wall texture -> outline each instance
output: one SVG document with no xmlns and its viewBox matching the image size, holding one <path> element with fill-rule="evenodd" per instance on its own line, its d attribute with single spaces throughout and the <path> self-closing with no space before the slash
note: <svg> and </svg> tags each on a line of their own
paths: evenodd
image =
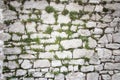
<svg viewBox="0 0 120 80">
<path fill-rule="evenodd" d="M 4 3 L 5 4 L 3 13 L 4 17 L 4 23 L 9 28 L 5 30 L 4 29 L 4 33 L 0 33 L 0 38 L 4 43 L 4 54 L 5 56 L 3 68 L 3 73 L 6 80 L 120 80 L 120 22 L 120 0 L 16 0 L 8 1 L 10 0 L 5 0 Z"/>
</svg>

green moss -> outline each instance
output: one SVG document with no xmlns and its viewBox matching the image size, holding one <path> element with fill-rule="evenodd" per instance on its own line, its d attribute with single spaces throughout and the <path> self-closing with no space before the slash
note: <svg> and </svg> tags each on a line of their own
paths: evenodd
<svg viewBox="0 0 120 80">
<path fill-rule="evenodd" d="M 52 27 L 47 27 L 46 31 L 45 32 L 45 33 L 50 34 L 52 34 L 50 33 L 54 30 L 53 29 Z"/>
<path fill-rule="evenodd" d="M 90 60 L 91 59 L 87 57 L 83 57 L 80 59 L 84 59 L 85 62 L 89 62 Z"/>
<path fill-rule="evenodd" d="M 79 13 L 75 11 L 71 11 L 69 16 L 71 20 L 74 20 L 78 19 L 79 15 Z"/>
<path fill-rule="evenodd" d="M 56 4 L 60 3 L 60 0 L 55 0 L 55 2 Z"/>
<path fill-rule="evenodd" d="M 9 4 L 8 5 L 9 9 L 16 12 L 16 8 Z"/>
<path fill-rule="evenodd" d="M 45 8 L 46 12 L 50 13 L 55 12 L 55 10 L 52 6 L 48 6 Z"/>
<path fill-rule="evenodd" d="M 7 20 L 3 22 L 5 23 L 3 24 L 6 24 L 8 27 L 9 25 L 15 23 L 11 20 Z"/>
<path fill-rule="evenodd" d="M 88 37 L 86 36 L 80 36 L 80 38 L 84 43 L 84 41 L 88 42 Z"/>
<path fill-rule="evenodd" d="M 103 12 L 108 12 L 109 10 L 110 9 L 104 8 L 103 7 Z"/>
<path fill-rule="evenodd" d="M 69 35 L 67 36 L 71 36 L 74 32 L 73 32 L 69 29 L 67 31 L 66 29 L 66 33 Z"/>
<path fill-rule="evenodd" d="M 6 66 L 4 66 L 3 69 L 3 73 L 6 72 L 4 73 L 9 72 L 10 72 L 10 69 Z"/>
<path fill-rule="evenodd" d="M 52 73 L 55 75 L 58 75 L 60 72 L 61 71 L 57 71 Z"/>
<path fill-rule="evenodd" d="M 62 66 L 68 67 L 69 65 L 69 63 L 65 63 L 67 64 L 62 64 Z"/>
<path fill-rule="evenodd" d="M 60 44 L 61 38 L 62 37 L 56 37 L 56 41 L 55 42 L 56 44 Z"/>
<path fill-rule="evenodd" d="M 59 57 L 56 55 L 54 55 L 54 58 L 57 60 L 59 60 Z"/>
<path fill-rule="evenodd" d="M 56 12 L 54 12 L 54 17 L 57 24 L 58 17 L 58 13 Z"/>
<path fill-rule="evenodd" d="M 86 49 L 90 49 L 89 44 L 88 46 L 88 42 L 86 42 L 85 47 Z"/>
<path fill-rule="evenodd" d="M 62 12 L 63 15 L 66 15 L 70 12 L 66 9 L 64 9 Z"/>
</svg>

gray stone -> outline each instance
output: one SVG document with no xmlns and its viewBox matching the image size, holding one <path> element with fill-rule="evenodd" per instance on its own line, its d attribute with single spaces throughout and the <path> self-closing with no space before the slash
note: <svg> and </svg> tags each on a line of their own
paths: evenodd
<svg viewBox="0 0 120 80">
<path fill-rule="evenodd" d="M 69 40 L 64 40 L 59 43 L 64 47 L 64 49 L 77 48 L 82 46 L 82 40 L 80 39 L 73 39 Z"/>
<path fill-rule="evenodd" d="M 104 68 L 108 70 L 112 70 L 116 69 L 120 70 L 120 63 L 106 63 Z"/>
<path fill-rule="evenodd" d="M 114 74 L 112 77 L 112 80 L 120 80 L 120 73 L 116 73 L 118 74 Z"/>
<path fill-rule="evenodd" d="M 19 33 L 25 33 L 25 28 L 23 24 L 19 22 L 15 22 L 12 26 L 11 24 L 9 30 L 10 32 Z"/>
<path fill-rule="evenodd" d="M 47 60 L 36 60 L 34 63 L 34 68 L 43 67 L 50 67 L 50 62 Z"/>
<path fill-rule="evenodd" d="M 19 67 L 19 65 L 14 61 L 9 61 L 7 66 L 8 66 L 9 69 L 14 69 Z"/>
<path fill-rule="evenodd" d="M 16 76 L 21 76 L 26 74 L 28 72 L 26 70 L 18 69 L 16 72 Z"/>
<path fill-rule="evenodd" d="M 69 23 L 71 21 L 69 17 L 70 16 L 59 15 L 58 18 L 57 22 L 60 23 Z"/>
<path fill-rule="evenodd" d="M 85 29 L 79 29 L 78 32 L 81 36 L 90 36 L 91 34 L 89 30 Z"/>
<path fill-rule="evenodd" d="M 22 68 L 24 69 L 28 69 L 32 67 L 32 65 L 30 61 L 28 60 L 24 60 L 21 65 Z"/>
<path fill-rule="evenodd" d="M 68 71 L 67 67 L 63 66 L 60 68 L 60 72 L 67 72 Z"/>
<path fill-rule="evenodd" d="M 79 12 L 79 10 L 83 10 L 83 6 L 81 6 L 75 3 L 71 3 L 67 5 L 66 8 L 67 10 L 71 11 L 75 11 Z"/>
<path fill-rule="evenodd" d="M 89 3 L 100 3 L 101 0 L 89 0 Z"/>
<path fill-rule="evenodd" d="M 89 28 L 96 27 L 96 22 L 90 21 L 89 20 L 86 24 L 87 27 Z"/>
<path fill-rule="evenodd" d="M 4 48 L 4 53 L 7 54 L 20 54 L 21 53 L 21 49 L 17 47 L 13 47 L 15 48 Z"/>
<path fill-rule="evenodd" d="M 99 48 L 97 49 L 97 53 L 100 59 L 101 58 L 110 58 L 112 55 L 112 51 L 108 49 L 103 48 Z"/>
<path fill-rule="evenodd" d="M 108 39 L 106 35 L 102 36 L 99 40 L 98 43 L 102 43 L 103 44 L 108 43 Z"/>
<path fill-rule="evenodd" d="M 63 74 L 59 74 L 55 76 L 55 80 L 64 80 L 64 75 Z"/>
<path fill-rule="evenodd" d="M 53 13 L 49 13 L 49 14 L 45 12 L 43 12 L 41 16 L 41 18 L 43 21 L 43 23 L 50 24 L 54 24 L 55 22 L 54 14 Z"/>
<path fill-rule="evenodd" d="M 32 23 L 28 23 L 27 22 L 26 27 L 28 33 L 32 32 L 36 32 L 35 26 L 36 28 L 36 23 L 34 22 L 30 22 Z"/>
<path fill-rule="evenodd" d="M 111 76 L 107 74 L 103 74 L 105 75 L 102 75 L 102 79 L 105 80 L 111 80 Z"/>
<path fill-rule="evenodd" d="M 57 50 L 59 49 L 59 45 L 57 44 L 55 45 L 49 45 L 45 47 L 45 49 L 46 51 Z"/>
<path fill-rule="evenodd" d="M 52 52 L 43 52 L 42 54 L 42 52 L 39 54 L 39 58 L 48 58 L 46 59 L 51 58 L 53 58 L 54 57 L 54 53 Z"/>
<path fill-rule="evenodd" d="M 112 43 L 114 44 L 106 44 L 106 48 L 113 49 L 119 49 L 120 48 L 120 44 Z"/>
<path fill-rule="evenodd" d="M 91 58 L 93 55 L 94 51 L 93 50 L 81 49 L 74 49 L 73 54 L 73 58 L 77 58 L 86 57 Z"/>
<path fill-rule="evenodd" d="M 71 60 L 70 59 L 69 64 L 76 65 L 82 65 L 86 62 L 82 59 L 77 59 L 79 60 Z"/>
<path fill-rule="evenodd" d="M 92 39 L 94 38 L 89 37 L 88 40 L 88 46 L 91 48 L 95 48 L 97 44 L 96 40 Z"/>
<path fill-rule="evenodd" d="M 88 73 L 87 76 L 87 80 L 98 80 L 99 74 L 95 72 L 90 72 L 92 73 Z"/>
<path fill-rule="evenodd" d="M 52 61 L 52 67 L 62 66 L 62 64 L 60 60 L 56 60 Z"/>
<path fill-rule="evenodd" d="M 120 43 L 120 33 L 117 33 L 113 34 L 113 41 L 116 42 Z"/>
<path fill-rule="evenodd" d="M 0 33 L 0 40 L 4 41 L 8 41 L 11 37 L 11 35 L 7 33 Z"/>
<path fill-rule="evenodd" d="M 42 77 L 42 73 L 40 72 L 34 72 L 33 75 L 33 77 Z"/>
<path fill-rule="evenodd" d="M 73 73 L 69 73 L 66 77 L 66 80 L 85 80 L 85 74 L 84 74 L 80 72 L 75 72 L 77 73 L 71 72 Z"/>
<path fill-rule="evenodd" d="M 81 71 L 84 72 L 94 71 L 94 66 L 92 65 L 88 65 L 90 66 L 83 66 L 81 67 Z"/>
</svg>

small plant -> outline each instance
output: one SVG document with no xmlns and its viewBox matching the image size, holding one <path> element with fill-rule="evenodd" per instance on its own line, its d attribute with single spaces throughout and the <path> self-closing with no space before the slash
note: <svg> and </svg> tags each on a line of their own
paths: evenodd
<svg viewBox="0 0 120 80">
<path fill-rule="evenodd" d="M 54 55 L 54 58 L 57 60 L 59 60 L 59 57 L 56 55 Z"/>
<path fill-rule="evenodd" d="M 48 6 L 45 8 L 46 12 L 50 13 L 55 12 L 55 10 L 52 6 Z"/>
<path fill-rule="evenodd" d="M 79 13 L 75 11 L 71 11 L 69 17 L 72 19 L 70 20 L 74 20 L 78 19 L 79 15 Z"/>
<path fill-rule="evenodd" d="M 49 5 L 51 0 L 45 0 L 48 2 Z"/>
<path fill-rule="evenodd" d="M 54 17 L 57 24 L 58 16 L 58 15 L 56 11 L 54 13 Z"/>
<path fill-rule="evenodd" d="M 66 9 L 64 9 L 62 12 L 63 15 L 66 15 L 70 12 Z"/>
<path fill-rule="evenodd" d="M 52 27 L 48 27 L 45 32 L 45 33 L 50 34 L 52 34 L 50 33 L 54 30 L 53 29 Z"/>
<path fill-rule="evenodd" d="M 69 29 L 65 31 L 67 32 L 66 33 L 70 36 L 74 33 Z"/>
<path fill-rule="evenodd" d="M 36 37 L 38 38 L 36 38 L 32 40 L 38 44 L 40 44 L 40 38 Z"/>
<path fill-rule="evenodd" d="M 88 42 L 86 42 L 85 47 L 86 49 L 90 49 L 89 44 L 88 46 Z"/>
<path fill-rule="evenodd" d="M 58 71 L 53 72 L 54 75 L 57 75 L 61 72 Z"/>
<path fill-rule="evenodd" d="M 56 37 L 56 41 L 55 42 L 56 44 L 60 44 L 61 38 L 62 37 Z"/>
</svg>

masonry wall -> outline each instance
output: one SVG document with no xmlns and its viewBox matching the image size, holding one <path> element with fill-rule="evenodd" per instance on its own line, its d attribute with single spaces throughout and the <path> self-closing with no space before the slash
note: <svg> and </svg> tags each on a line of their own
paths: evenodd
<svg viewBox="0 0 120 80">
<path fill-rule="evenodd" d="M 14 0 L 12 1 L 4 1 L 5 6 L 5 10 L 3 11 L 4 19 L 4 23 L 8 28 L 4 32 L 0 34 L 0 38 L 4 43 L 4 54 L 5 56 L 3 68 L 3 73 L 6 80 L 120 80 L 120 22 L 120 0 L 62 0 Z"/>
</svg>

